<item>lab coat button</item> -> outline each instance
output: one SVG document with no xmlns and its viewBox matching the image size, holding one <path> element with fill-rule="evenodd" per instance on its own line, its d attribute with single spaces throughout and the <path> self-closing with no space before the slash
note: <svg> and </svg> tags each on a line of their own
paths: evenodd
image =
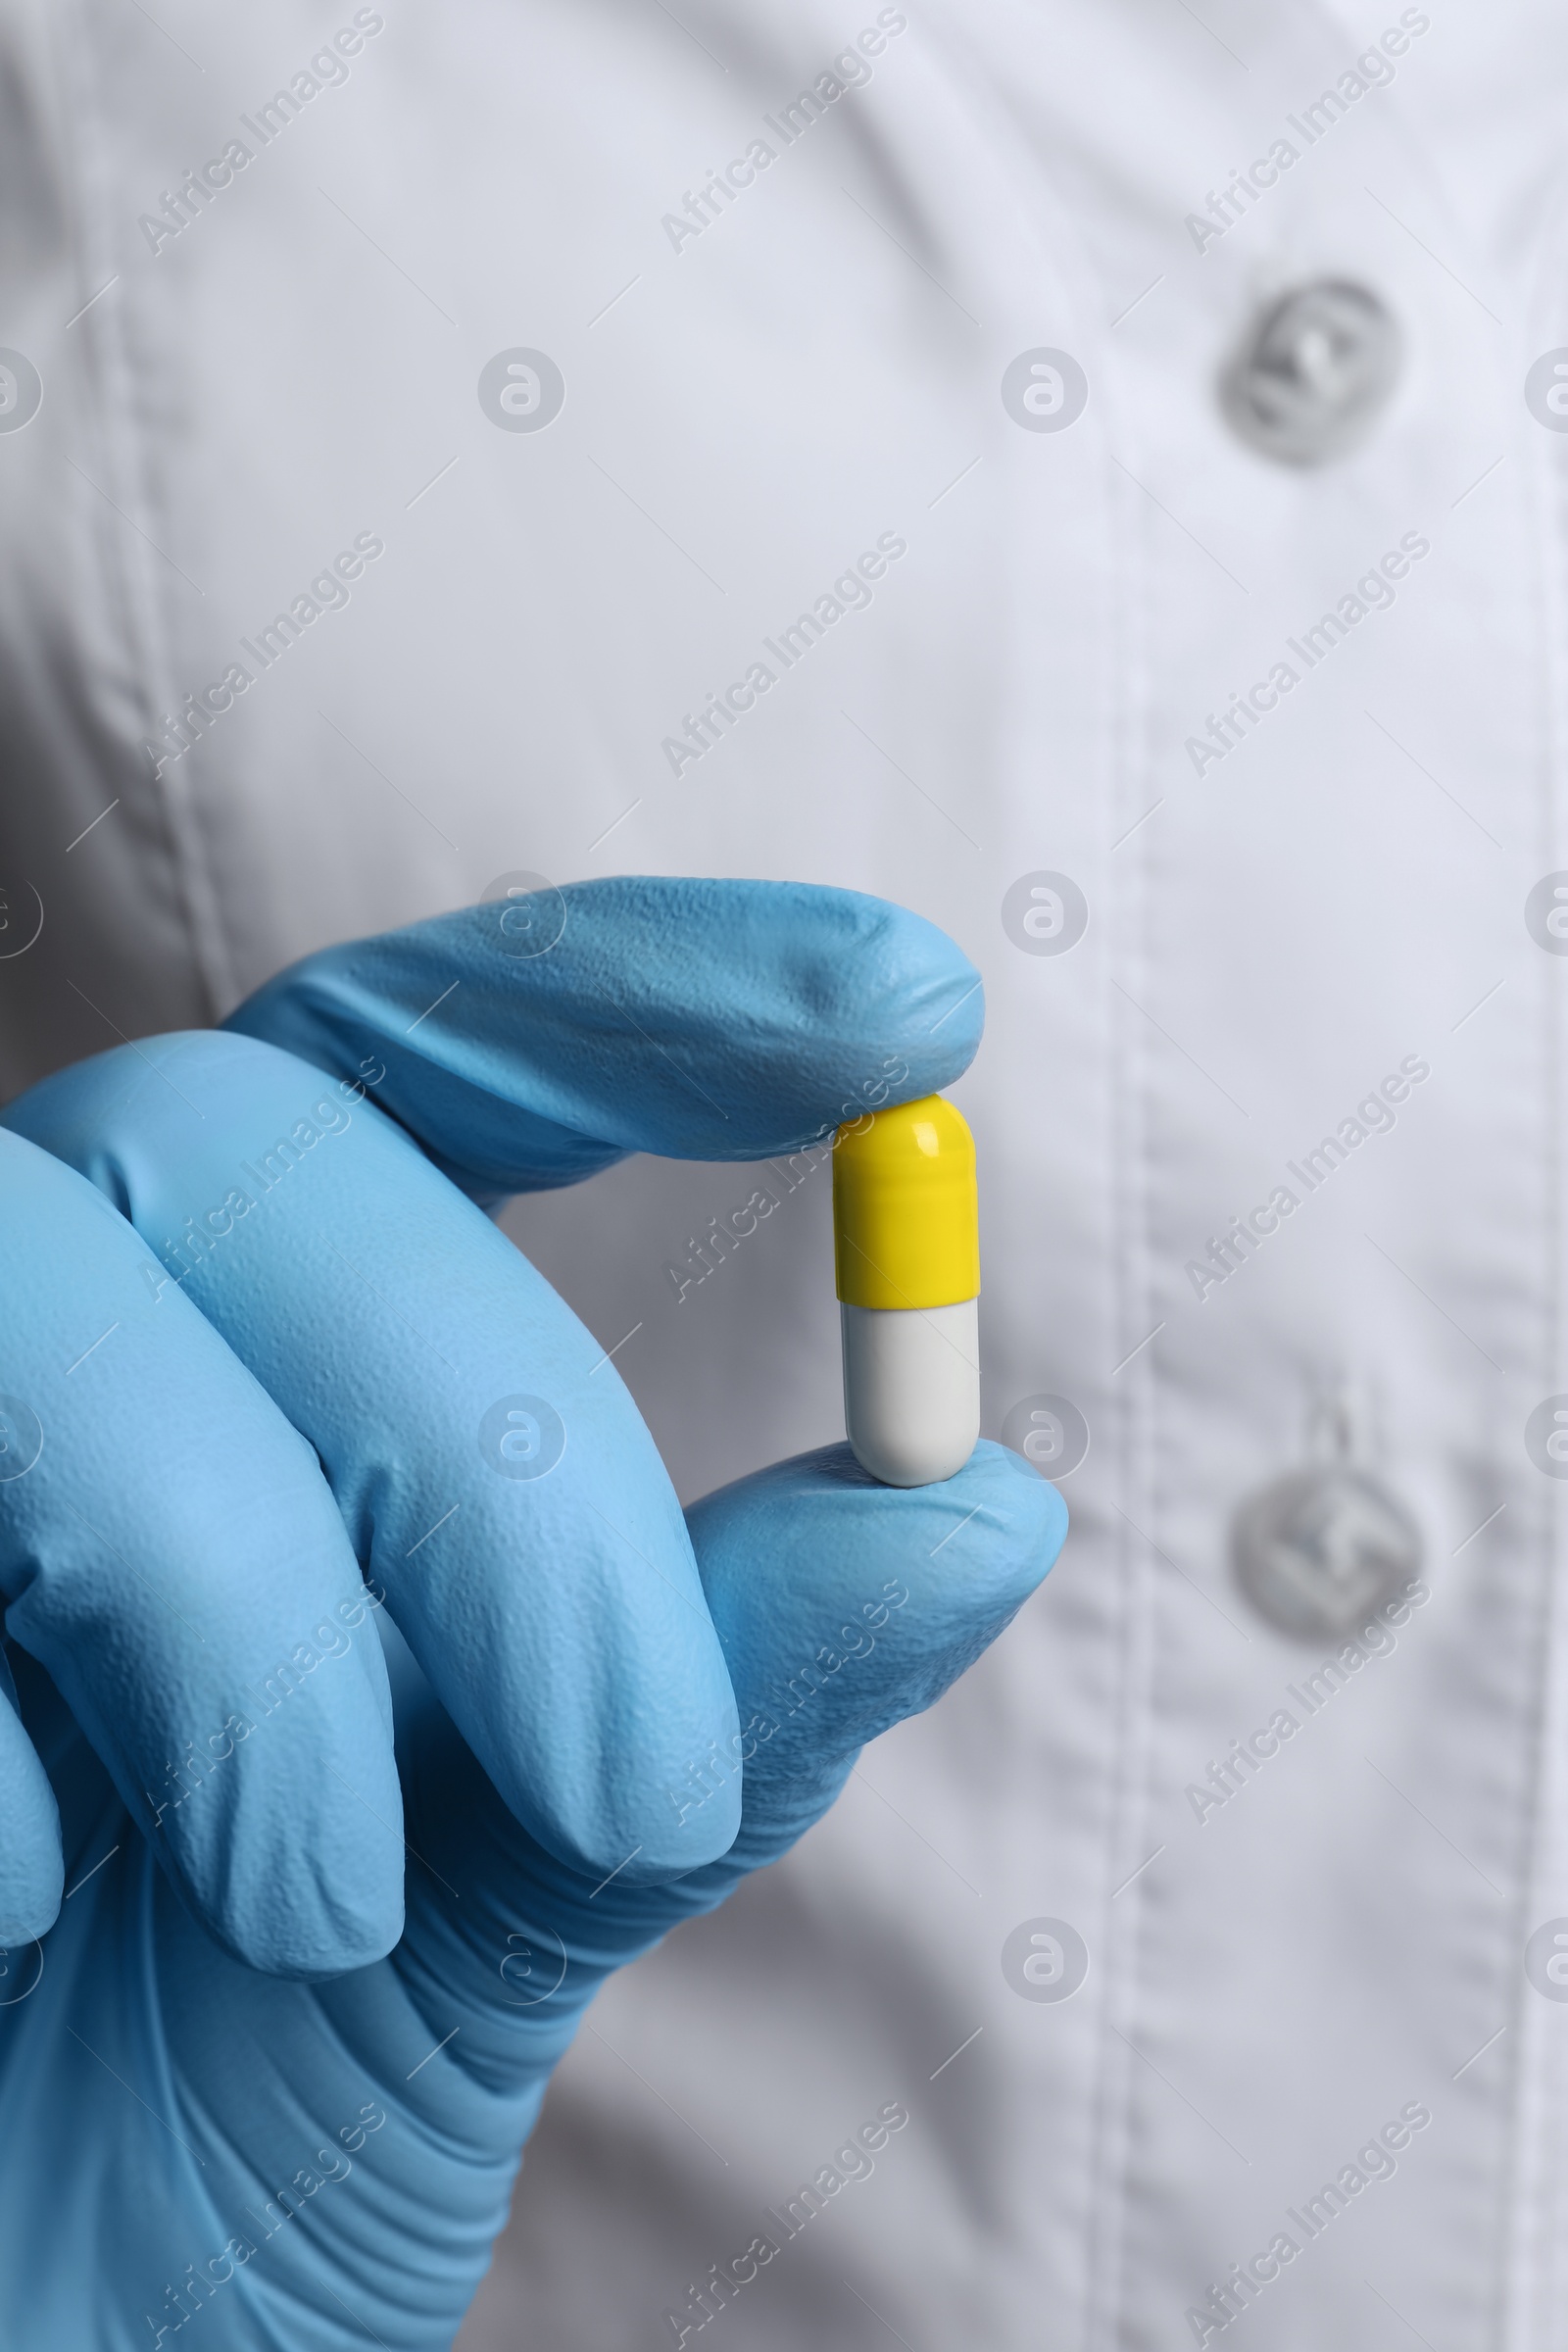
<svg viewBox="0 0 1568 2352">
<path fill-rule="evenodd" d="M 1402 339 L 1395 318 L 1377 294 L 1348 280 L 1323 279 L 1286 293 L 1261 314 L 1222 378 L 1222 405 L 1234 431 L 1251 447 L 1282 464 L 1310 467 L 1347 453 L 1364 439 L 1392 395 L 1401 365 Z"/>
<path fill-rule="evenodd" d="M 1418 1574 L 1421 1551 L 1420 1534 L 1407 1511 L 1384 1485 L 1364 1470 L 1340 1461 L 1306 1466 L 1276 1479 L 1242 1503 L 1232 1532 L 1237 1579 L 1262 1617 L 1283 1632 L 1301 1639 L 1339 1638 L 1356 1629 Z"/>
</svg>

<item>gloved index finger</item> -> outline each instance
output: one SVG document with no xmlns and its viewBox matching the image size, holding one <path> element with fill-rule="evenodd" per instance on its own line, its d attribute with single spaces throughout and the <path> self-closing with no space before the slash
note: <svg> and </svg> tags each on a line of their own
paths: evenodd
<svg viewBox="0 0 1568 2352">
<path fill-rule="evenodd" d="M 859 893 L 802 884 L 633 876 L 578 883 L 479 906 L 312 956 L 274 978 L 236 1009 L 225 1026 L 282 1047 L 336 1076 L 365 1084 L 463 1188 L 479 1198 L 574 1182 L 633 1152 L 703 1160 L 754 1160 L 823 1139 L 841 1120 L 949 1085 L 974 1057 L 984 1015 L 981 977 L 946 933 L 908 910 Z"/>
</svg>

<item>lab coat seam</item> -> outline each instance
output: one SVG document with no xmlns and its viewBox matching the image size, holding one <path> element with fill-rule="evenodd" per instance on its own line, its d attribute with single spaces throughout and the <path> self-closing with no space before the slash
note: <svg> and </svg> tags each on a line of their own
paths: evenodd
<svg viewBox="0 0 1568 2352">
<path fill-rule="evenodd" d="M 1520 1969 L 1514 1968 L 1513 2001 L 1522 2029 L 1513 2054 L 1509 2170 L 1515 2192 L 1506 2202 L 1499 2293 L 1499 2340 L 1507 2352 L 1547 2352 L 1558 2296 L 1564 2191 L 1553 2188 L 1552 2140 L 1560 2147 L 1567 2082 L 1544 2008 L 1528 2006 Z M 1531 1806 L 1522 1878 L 1525 1934 L 1559 1896 L 1568 1842 L 1563 1747 L 1568 1732 L 1568 1698 L 1559 1581 L 1568 1536 L 1568 1498 L 1555 1487 L 1543 1498 L 1542 1656 Z M 1538 808 L 1538 855 L 1543 872 L 1554 870 L 1564 852 L 1560 782 L 1568 763 L 1568 541 L 1564 526 L 1564 468 L 1559 443 L 1526 441 L 1526 485 L 1519 495 L 1534 518 L 1542 657 L 1546 680 Z M 1563 1017 L 1550 963 L 1544 957 L 1536 978 L 1544 1043 L 1547 1195 L 1547 1382 L 1556 1378 L 1563 1352 Z M 1538 262 L 1531 312 L 1548 340 L 1568 261 L 1560 234 Z M 1568 195 L 1567 171 L 1555 184 Z"/>
<path fill-rule="evenodd" d="M 1106 692 L 1112 773 L 1102 847 L 1107 964 L 1120 960 L 1131 978 L 1133 996 L 1146 1004 L 1149 958 L 1144 883 L 1149 854 L 1149 827 L 1112 849 L 1148 807 L 1147 681 L 1142 661 L 1151 552 L 1147 501 L 1126 474 L 1107 470 L 1104 502 L 1111 539 Z M 1128 1889 L 1131 1911 L 1113 1930 L 1108 1881 L 1102 1912 L 1107 1984 L 1102 2010 L 1101 2096 L 1117 2111 L 1103 2116 L 1105 2223 L 1101 2339 L 1107 2352 L 1123 2339 L 1127 2313 L 1127 2252 L 1139 2070 L 1128 2042 L 1138 2036 L 1142 1912 L 1147 1880 L 1139 1877 Z M 1106 987 L 1105 1024 L 1111 1041 L 1111 1150 L 1116 1204 L 1110 1274 L 1118 1356 L 1147 1334 L 1155 1320 L 1149 1223 L 1148 1028 L 1126 996 Z M 1152 1741 L 1151 1693 L 1155 1636 L 1152 1554 L 1123 1518 L 1116 1530 L 1126 1603 L 1121 1615 L 1121 1695 L 1117 1743 L 1122 1755 L 1108 1854 L 1115 1887 L 1142 1857 Z M 1118 1462 L 1132 1491 L 1136 1522 L 1147 1529 L 1154 1501 L 1148 1450 L 1156 1340 L 1126 1366 L 1126 1385 L 1114 1407 Z M 1102 345 L 1108 459 L 1121 432 L 1113 395 L 1108 338 Z M 1121 891 L 1109 860 L 1134 851 Z M 1108 1965 L 1113 1934 L 1119 1934 L 1117 1965 Z M 1116 2032 L 1118 2010 L 1129 2041 Z"/>
<path fill-rule="evenodd" d="M 177 709 L 165 618 L 165 585 L 147 546 L 167 546 L 174 518 L 149 511 L 147 451 L 130 338 L 134 313 L 134 272 L 122 271 L 115 299 L 97 306 L 86 316 L 83 351 L 91 355 L 86 409 L 114 485 L 115 503 L 122 508 L 138 544 L 129 547 L 123 529 L 106 533 L 100 545 L 114 576 L 106 581 L 106 610 L 117 608 L 128 676 L 140 684 L 146 739 L 155 733 L 155 708 Z M 170 764 L 154 770 L 149 791 L 140 749 L 122 742 L 122 757 L 134 769 L 137 800 L 158 809 L 188 951 L 206 996 L 210 1019 L 239 993 L 233 982 L 192 781 Z M 103 43 L 89 26 L 90 0 L 82 0 L 74 38 L 74 96 L 80 128 L 76 148 L 79 195 L 77 269 L 83 295 L 106 276 L 117 243 L 108 159 L 117 152 L 95 67 Z M 95 273 L 90 258 L 95 249 L 104 268 Z"/>
<path fill-rule="evenodd" d="M 1531 1694 L 1534 1719 L 1519 1761 L 1526 1816 L 1511 1860 L 1516 1883 L 1510 2010 L 1522 2028 L 1503 2059 L 1511 2077 L 1494 2264 L 1496 2341 L 1510 2352 L 1546 2352 L 1552 2341 L 1562 2229 L 1561 2190 L 1553 2229 L 1551 2137 L 1560 2139 L 1568 2078 L 1544 2011 L 1532 2006 L 1518 1957 L 1533 1920 L 1548 1912 L 1568 1864 L 1568 1791 L 1563 1747 L 1568 1732 L 1568 1669 L 1556 1570 L 1568 1532 L 1568 1499 L 1553 1490 L 1543 1498 L 1539 1527 L 1524 1537 L 1527 1547 L 1544 1549 L 1535 1621 L 1540 1664 Z M 1514 496 L 1519 533 L 1528 535 L 1534 510 L 1541 670 L 1547 683 L 1541 702 L 1545 734 L 1537 758 L 1537 839 L 1541 871 L 1552 870 L 1562 850 L 1553 782 L 1564 770 L 1564 713 L 1568 707 L 1561 496 L 1554 509 L 1548 486 L 1563 473 L 1555 443 L 1537 444 L 1517 408 L 1512 418 L 1512 447 L 1523 452 L 1526 483 Z M 1538 1031 L 1545 1154 L 1542 1238 L 1545 1258 L 1539 1378 L 1551 1385 L 1562 1347 L 1562 1022 L 1550 967 L 1544 962 L 1522 1016 Z M 1400 109 L 1400 135 L 1413 167 L 1429 176 L 1470 280 L 1484 273 L 1488 257 L 1476 248 L 1434 157 Z M 1549 343 L 1548 294 L 1532 305 Z M 1523 1567 L 1521 1598 L 1526 1608 L 1531 1571 Z M 1532 476 L 1544 494 L 1530 497 Z"/>
<path fill-rule="evenodd" d="M 1152 949 L 1148 930 L 1152 826 L 1123 837 L 1153 797 L 1152 747 L 1148 735 L 1147 641 L 1152 557 L 1148 501 L 1124 473 L 1106 486 L 1114 557 L 1108 637 L 1113 668 L 1107 682 L 1114 786 L 1104 831 L 1103 866 L 1108 958 L 1121 963 L 1138 1004 L 1149 1003 Z M 1108 2349 L 1126 2340 L 1128 2324 L 1127 2249 L 1134 2206 L 1139 2081 L 1132 2050 L 1117 2037 L 1117 2015 L 1129 2040 L 1139 2042 L 1147 1876 L 1104 1902 L 1104 1949 L 1118 1951 L 1102 2007 L 1102 2095 L 1119 2110 L 1104 2122 L 1107 2168 L 1102 2340 Z M 1112 1261 L 1118 1351 L 1142 1338 L 1158 1321 L 1150 1215 L 1153 1180 L 1150 1120 L 1151 1054 L 1148 1025 L 1125 995 L 1106 989 L 1113 1104 L 1113 1163 L 1118 1197 L 1113 1231 L 1125 1237 Z M 1158 1638 L 1156 1583 L 1151 1549 L 1122 1518 L 1116 1533 L 1123 1563 L 1121 1769 L 1109 1852 L 1117 1887 L 1147 1852 L 1153 1753 L 1153 1676 Z M 1153 1395 L 1158 1339 L 1128 1365 L 1114 1408 L 1118 1458 L 1137 1527 L 1153 1531 L 1160 1514 Z M 1125 1915 L 1113 1918 L 1110 1900 L 1125 1903 Z"/>
</svg>

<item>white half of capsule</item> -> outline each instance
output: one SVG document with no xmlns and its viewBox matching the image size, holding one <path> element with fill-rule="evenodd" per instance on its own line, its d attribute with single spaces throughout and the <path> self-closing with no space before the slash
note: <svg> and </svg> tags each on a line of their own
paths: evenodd
<svg viewBox="0 0 1568 2352">
<path fill-rule="evenodd" d="M 850 1444 L 862 1468 L 883 1484 L 908 1489 L 952 1478 L 968 1459 L 979 1438 L 978 1299 L 923 1309 L 879 1309 L 841 1302 L 846 1426 Z"/>
</svg>

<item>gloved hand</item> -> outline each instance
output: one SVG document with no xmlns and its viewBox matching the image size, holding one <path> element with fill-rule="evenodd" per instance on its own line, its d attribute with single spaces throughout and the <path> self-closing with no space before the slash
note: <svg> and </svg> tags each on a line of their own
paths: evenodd
<svg viewBox="0 0 1568 2352">
<path fill-rule="evenodd" d="M 946 1486 L 905 1494 L 872 1486 L 841 1446 L 743 1481 L 682 1517 L 628 1396 L 587 1333 L 411 1136 L 475 1194 L 570 1179 L 629 1149 L 744 1159 L 800 1145 L 858 1105 L 929 1092 L 967 1062 L 978 1033 L 978 983 L 942 935 L 895 909 L 845 894 L 749 885 L 616 883 L 476 910 L 315 959 L 265 992 L 232 1024 L 307 1045 L 314 1067 L 242 1034 L 163 1039 L 65 1072 L 10 1108 L 0 1149 L 8 1322 L 0 1341 L 0 1564 L 21 1717 L 0 1698 L 0 1922 L 10 1944 L 0 2005 L 0 2340 L 22 2352 L 171 2343 L 194 2325 L 226 2348 L 448 2344 L 482 2270 L 548 2074 L 602 1977 L 786 1847 L 831 1800 L 862 1740 L 935 1697 L 1002 1627 L 1051 1565 L 1065 1526 L 1056 1493 L 992 1446 Z M 385 1621 L 398 1711 L 395 1778 L 374 1623 Z M 565 925 L 544 954 L 515 956 L 519 919 Z M 59 1797 L 69 1896 L 48 1939 L 60 1866 L 49 1783 Z"/>
</svg>

